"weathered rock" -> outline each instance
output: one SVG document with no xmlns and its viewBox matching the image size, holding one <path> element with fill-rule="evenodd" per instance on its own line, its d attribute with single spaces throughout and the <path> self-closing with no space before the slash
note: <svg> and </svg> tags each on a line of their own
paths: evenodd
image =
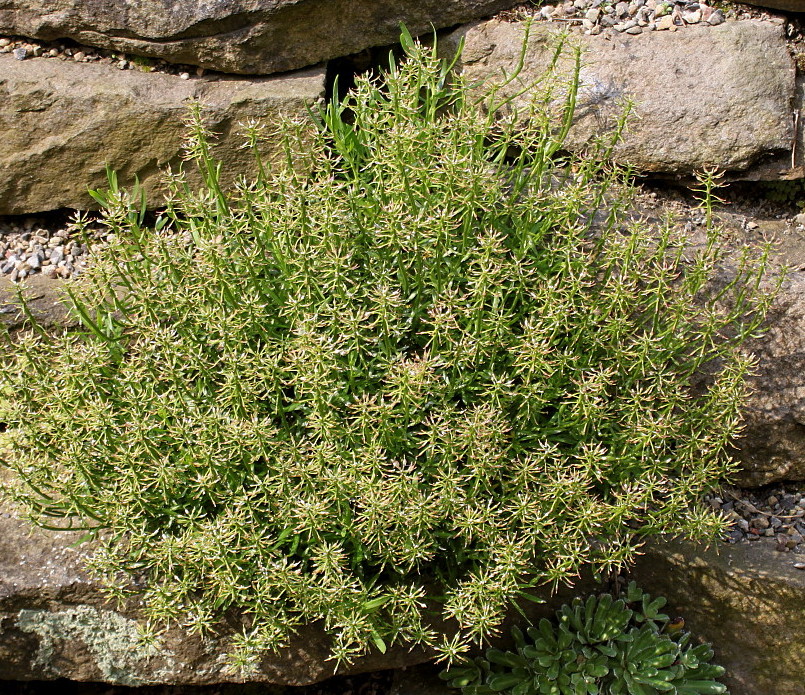
<svg viewBox="0 0 805 695">
<path fill-rule="evenodd" d="M 769 181 L 792 180 L 805 178 L 805 121 L 802 116 L 805 112 L 805 77 L 799 71 L 796 78 L 795 93 L 793 103 L 792 116 L 795 132 L 792 144 L 787 150 L 776 155 L 772 154 L 765 156 L 759 161 L 743 172 L 735 172 L 727 177 L 732 180 L 759 181 Z"/>
<path fill-rule="evenodd" d="M 669 600 L 668 610 L 685 617 L 685 626 L 697 637 L 712 644 L 715 651 L 714 661 L 727 669 L 723 679 L 733 695 L 801 695 L 803 687 L 802 675 L 805 671 L 805 642 L 802 638 L 802 627 L 805 622 L 805 573 L 793 566 L 801 556 L 774 551 L 774 541 L 763 540 L 704 548 L 685 541 L 652 541 L 631 574 L 639 585 L 653 595 L 665 595 Z"/>
<path fill-rule="evenodd" d="M 795 90 L 795 69 L 780 25 L 755 20 L 726 23 L 717 27 L 689 27 L 678 33 L 648 32 L 638 36 L 572 36 L 584 49 L 575 122 L 567 141 L 571 149 L 582 149 L 595 136 L 612 129 L 626 99 L 635 105 L 625 137 L 615 150 L 615 158 L 645 172 L 685 175 L 709 166 L 725 170 L 743 170 L 763 156 L 791 149 L 794 136 L 792 102 Z M 464 37 L 466 45 L 458 67 L 470 81 L 500 82 L 502 74 L 512 75 L 521 55 L 525 25 L 492 20 L 456 30 L 442 44 L 448 52 Z M 532 25 L 522 71 L 500 94 L 512 94 L 534 83 L 546 70 L 554 51 L 557 29 L 547 24 Z M 565 76 L 572 72 L 572 60 L 567 54 L 558 67 Z M 528 90 L 512 104 L 521 108 L 533 92 Z"/>
<path fill-rule="evenodd" d="M 805 12 L 805 0 L 745 0 L 746 3 L 752 5 L 787 12 L 795 12 L 800 13 Z"/>
<path fill-rule="evenodd" d="M 149 205 L 158 205 L 162 199 L 158 182 L 161 169 L 181 162 L 188 102 L 196 99 L 202 104 L 204 116 L 212 130 L 223 134 L 215 155 L 224 162 L 224 177 L 248 172 L 252 163 L 249 153 L 239 147 L 244 143 L 237 124 L 254 117 L 269 123 L 280 115 L 304 117 L 310 104 L 324 95 L 324 69 L 318 68 L 280 77 L 263 78 L 203 77 L 185 80 L 173 75 L 118 70 L 112 67 L 45 60 L 15 61 L 11 55 L 0 55 L 0 178 L 0 214 L 19 214 L 65 208 L 87 209 L 94 205 L 87 188 L 106 188 L 106 164 L 119 171 L 121 180 L 130 183 L 136 174 L 149 192 Z M 265 142 L 265 155 L 271 157 L 273 144 Z"/>
<path fill-rule="evenodd" d="M 368 48 L 398 42 L 401 22 L 413 33 L 423 33 L 492 15 L 498 11 L 516 5 L 518 0 L 405 0 L 392 3 L 380 3 L 373 0 L 234 0 L 197 3 L 180 0 L 143 0 L 133 3 L 122 0 L 10 0 L 0 5 L 0 33 L 43 39 L 70 38 L 84 44 L 160 58 L 176 63 L 187 63 L 229 73 L 266 74 L 297 69 Z"/>
<path fill-rule="evenodd" d="M 41 325 L 56 330 L 73 327 L 78 324 L 75 318 L 70 316 L 64 301 L 61 283 L 41 275 L 34 275 L 27 278 L 23 288 L 15 284 L 6 277 L 0 277 L 0 326 L 12 333 L 24 326 L 27 320 L 20 306 L 18 291 L 23 289 L 23 295 L 27 301 L 29 311 Z M 8 347 L 4 344 L 0 350 L 0 354 Z"/>
<path fill-rule="evenodd" d="M 739 447 L 738 458 L 742 464 L 742 470 L 735 480 L 738 484 L 748 487 L 760 486 L 778 481 L 805 481 L 805 273 L 795 268 L 790 274 L 767 319 L 768 333 L 761 339 L 753 343 L 752 348 L 758 359 L 756 375 L 749 380 L 752 392 L 745 409 L 745 435 L 736 443 Z M 805 248 L 805 240 L 799 239 L 799 252 Z"/>
</svg>

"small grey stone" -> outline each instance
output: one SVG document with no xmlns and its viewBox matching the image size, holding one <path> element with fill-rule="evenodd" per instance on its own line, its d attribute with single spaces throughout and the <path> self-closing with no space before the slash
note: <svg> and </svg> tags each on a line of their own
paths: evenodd
<svg viewBox="0 0 805 695">
<path fill-rule="evenodd" d="M 764 516 L 760 516 L 752 519 L 750 523 L 750 527 L 757 529 L 765 529 L 769 527 L 770 523 L 768 519 Z"/>
<path fill-rule="evenodd" d="M 50 259 L 52 264 L 56 265 L 62 261 L 64 257 L 64 247 L 60 245 L 56 247 L 51 251 L 50 255 Z"/>
<path fill-rule="evenodd" d="M 742 531 L 747 532 L 749 531 L 749 522 L 745 519 L 740 519 L 737 521 L 737 525 Z"/>
<path fill-rule="evenodd" d="M 722 24 L 725 20 L 724 13 L 720 10 L 715 10 L 712 14 L 707 21 L 709 25 L 716 26 Z"/>
<path fill-rule="evenodd" d="M 20 61 L 25 60 L 28 56 L 28 51 L 25 47 L 20 47 L 13 50 L 13 54 L 15 59 Z"/>
<path fill-rule="evenodd" d="M 714 497 L 709 500 L 709 504 L 712 508 L 717 510 L 721 509 L 723 502 L 724 501 L 720 498 L 718 497 Z"/>
<path fill-rule="evenodd" d="M 594 24 L 598 22 L 601 14 L 600 9 L 596 7 L 597 8 L 592 8 L 587 11 L 585 15 L 585 18 Z"/>
<path fill-rule="evenodd" d="M 632 35 L 637 35 L 642 33 L 642 27 L 638 26 L 639 25 L 635 25 L 628 28 L 625 33 Z"/>
</svg>

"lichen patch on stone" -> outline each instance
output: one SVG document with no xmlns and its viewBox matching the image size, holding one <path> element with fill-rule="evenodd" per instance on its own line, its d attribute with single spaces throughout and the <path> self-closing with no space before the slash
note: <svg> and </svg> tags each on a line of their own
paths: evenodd
<svg viewBox="0 0 805 695">
<path fill-rule="evenodd" d="M 79 640 L 84 644 L 94 660 L 104 680 L 124 685 L 140 685 L 153 681 L 154 672 L 148 668 L 148 663 L 159 651 L 152 645 L 145 645 L 140 639 L 137 622 L 112 611 L 86 606 L 79 606 L 55 612 L 26 609 L 20 611 L 17 618 L 17 625 L 21 630 L 38 635 L 39 647 L 33 663 L 49 674 L 57 677 L 62 675 L 52 662 L 55 654 L 60 654 L 59 643 Z"/>
</svg>

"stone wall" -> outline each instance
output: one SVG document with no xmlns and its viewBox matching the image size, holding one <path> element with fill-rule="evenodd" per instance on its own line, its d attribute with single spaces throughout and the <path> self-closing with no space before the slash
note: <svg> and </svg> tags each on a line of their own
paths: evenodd
<svg viewBox="0 0 805 695">
<path fill-rule="evenodd" d="M 0 215 L 28 215 L 61 208 L 89 209 L 94 203 L 86 190 L 104 186 L 106 165 L 118 170 L 123 182 L 142 181 L 152 208 L 165 201 L 159 171 L 182 162 L 183 120 L 189 101 L 199 102 L 208 125 L 217 133 L 225 181 L 248 171 L 238 128 L 246 120 L 305 119 L 328 92 L 328 61 L 396 42 L 402 21 L 415 33 L 447 28 L 438 41 L 446 52 L 466 43 L 457 69 L 473 81 L 501 79 L 517 67 L 525 34 L 530 33 L 521 73 L 507 88 L 522 101 L 549 62 L 558 29 L 573 28 L 568 41 L 583 48 L 579 103 L 569 143 L 582 150 L 592 138 L 608 132 L 627 100 L 633 103 L 633 119 L 614 156 L 640 173 L 687 180 L 704 167 L 723 169 L 732 180 L 786 180 L 805 176 L 805 140 L 799 116 L 805 90 L 796 70 L 800 48 L 785 17 L 758 12 L 737 20 L 706 6 L 684 2 L 667 13 L 653 0 L 618 3 L 610 14 L 590 0 L 524 12 L 539 18 L 530 27 L 516 11 L 492 16 L 517 4 L 511 0 L 435 0 L 380 3 L 369 0 L 237 0 L 233 2 L 8 0 L 0 8 L 0 108 Z M 171 631 L 160 654 L 146 653 L 136 640 L 136 608 L 121 610 L 104 602 L 95 584 L 82 572 L 80 560 L 87 547 L 73 548 L 71 536 L 28 531 L 9 509 L 0 519 L 0 678 L 47 678 L 100 679 L 112 683 L 212 683 L 235 679 L 224 667 L 220 645 Z M 760 543 L 717 553 L 681 543 L 649 546 L 635 573 L 650 592 L 667 594 L 699 634 L 713 641 L 735 695 L 801 693 L 804 644 L 797 628 L 805 618 L 803 577 L 790 558 Z M 776 230 L 779 261 L 793 267 L 770 319 L 770 332 L 751 346 L 760 360 L 738 455 L 744 467 L 739 481 L 746 485 L 805 480 L 805 315 L 804 296 L 805 241 L 793 221 Z M 331 675 L 324 636 L 314 625 L 288 652 L 264 660 L 257 678 L 266 682 L 303 684 Z M 358 670 L 395 667 L 427 660 L 428 654 L 400 649 L 386 655 L 375 654 L 355 664 Z M 33 310 L 64 325 L 47 280 L 35 278 Z M 772 0 L 781 9 L 805 10 L 799 0 Z M 567 73 L 572 65 L 564 59 L 558 69 Z M 265 157 L 276 155 L 267 141 Z"/>
</svg>

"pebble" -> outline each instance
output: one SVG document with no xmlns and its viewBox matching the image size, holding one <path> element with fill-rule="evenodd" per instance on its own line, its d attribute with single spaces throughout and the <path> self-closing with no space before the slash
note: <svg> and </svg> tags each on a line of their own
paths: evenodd
<svg viewBox="0 0 805 695">
<path fill-rule="evenodd" d="M 673 25 L 673 18 L 670 14 L 661 17 L 656 23 L 656 30 L 661 31 L 670 29 Z"/>
<path fill-rule="evenodd" d="M 756 490 L 725 489 L 722 493 L 706 496 L 705 501 L 709 507 L 720 512 L 730 525 L 723 540 L 728 543 L 736 543 L 766 539 L 772 540 L 779 552 L 805 552 L 805 508 L 799 506 L 805 499 L 801 493 L 779 486 L 770 489 Z"/>
<path fill-rule="evenodd" d="M 771 21 L 775 19 L 761 10 L 731 9 L 726 12 L 695 0 L 620 0 L 616 2 L 609 0 L 574 0 L 557 5 L 546 5 L 536 8 L 518 7 L 518 17 L 525 13 L 540 21 L 555 21 L 566 22 L 571 19 L 570 28 L 580 27 L 587 35 L 596 35 L 606 31 L 611 37 L 612 31 L 633 35 L 655 30 L 673 32 L 691 25 L 716 26 L 724 22 L 728 18 L 745 19 L 756 17 Z"/>
<path fill-rule="evenodd" d="M 6 276 L 13 280 L 18 281 L 36 273 L 48 277 L 70 277 L 81 273 L 88 262 L 87 248 L 81 242 L 70 225 L 45 225 L 38 220 L 26 219 L 22 224 L 0 221 L 0 275 Z M 105 232 L 100 229 L 89 228 L 88 232 L 95 243 L 91 245 L 100 248 L 105 245 Z"/>
<path fill-rule="evenodd" d="M 74 48 L 65 46 L 57 42 L 39 41 L 32 39 L 22 39 L 10 36 L 0 36 L 0 53 L 12 53 L 17 60 L 25 60 L 35 58 L 58 58 L 79 63 L 96 62 L 114 66 L 121 70 L 139 70 L 171 74 L 178 77 L 185 74 L 189 75 L 193 72 L 201 77 L 208 71 L 194 66 L 171 64 L 159 59 L 139 60 L 134 57 L 107 49 L 84 46 Z"/>
</svg>

